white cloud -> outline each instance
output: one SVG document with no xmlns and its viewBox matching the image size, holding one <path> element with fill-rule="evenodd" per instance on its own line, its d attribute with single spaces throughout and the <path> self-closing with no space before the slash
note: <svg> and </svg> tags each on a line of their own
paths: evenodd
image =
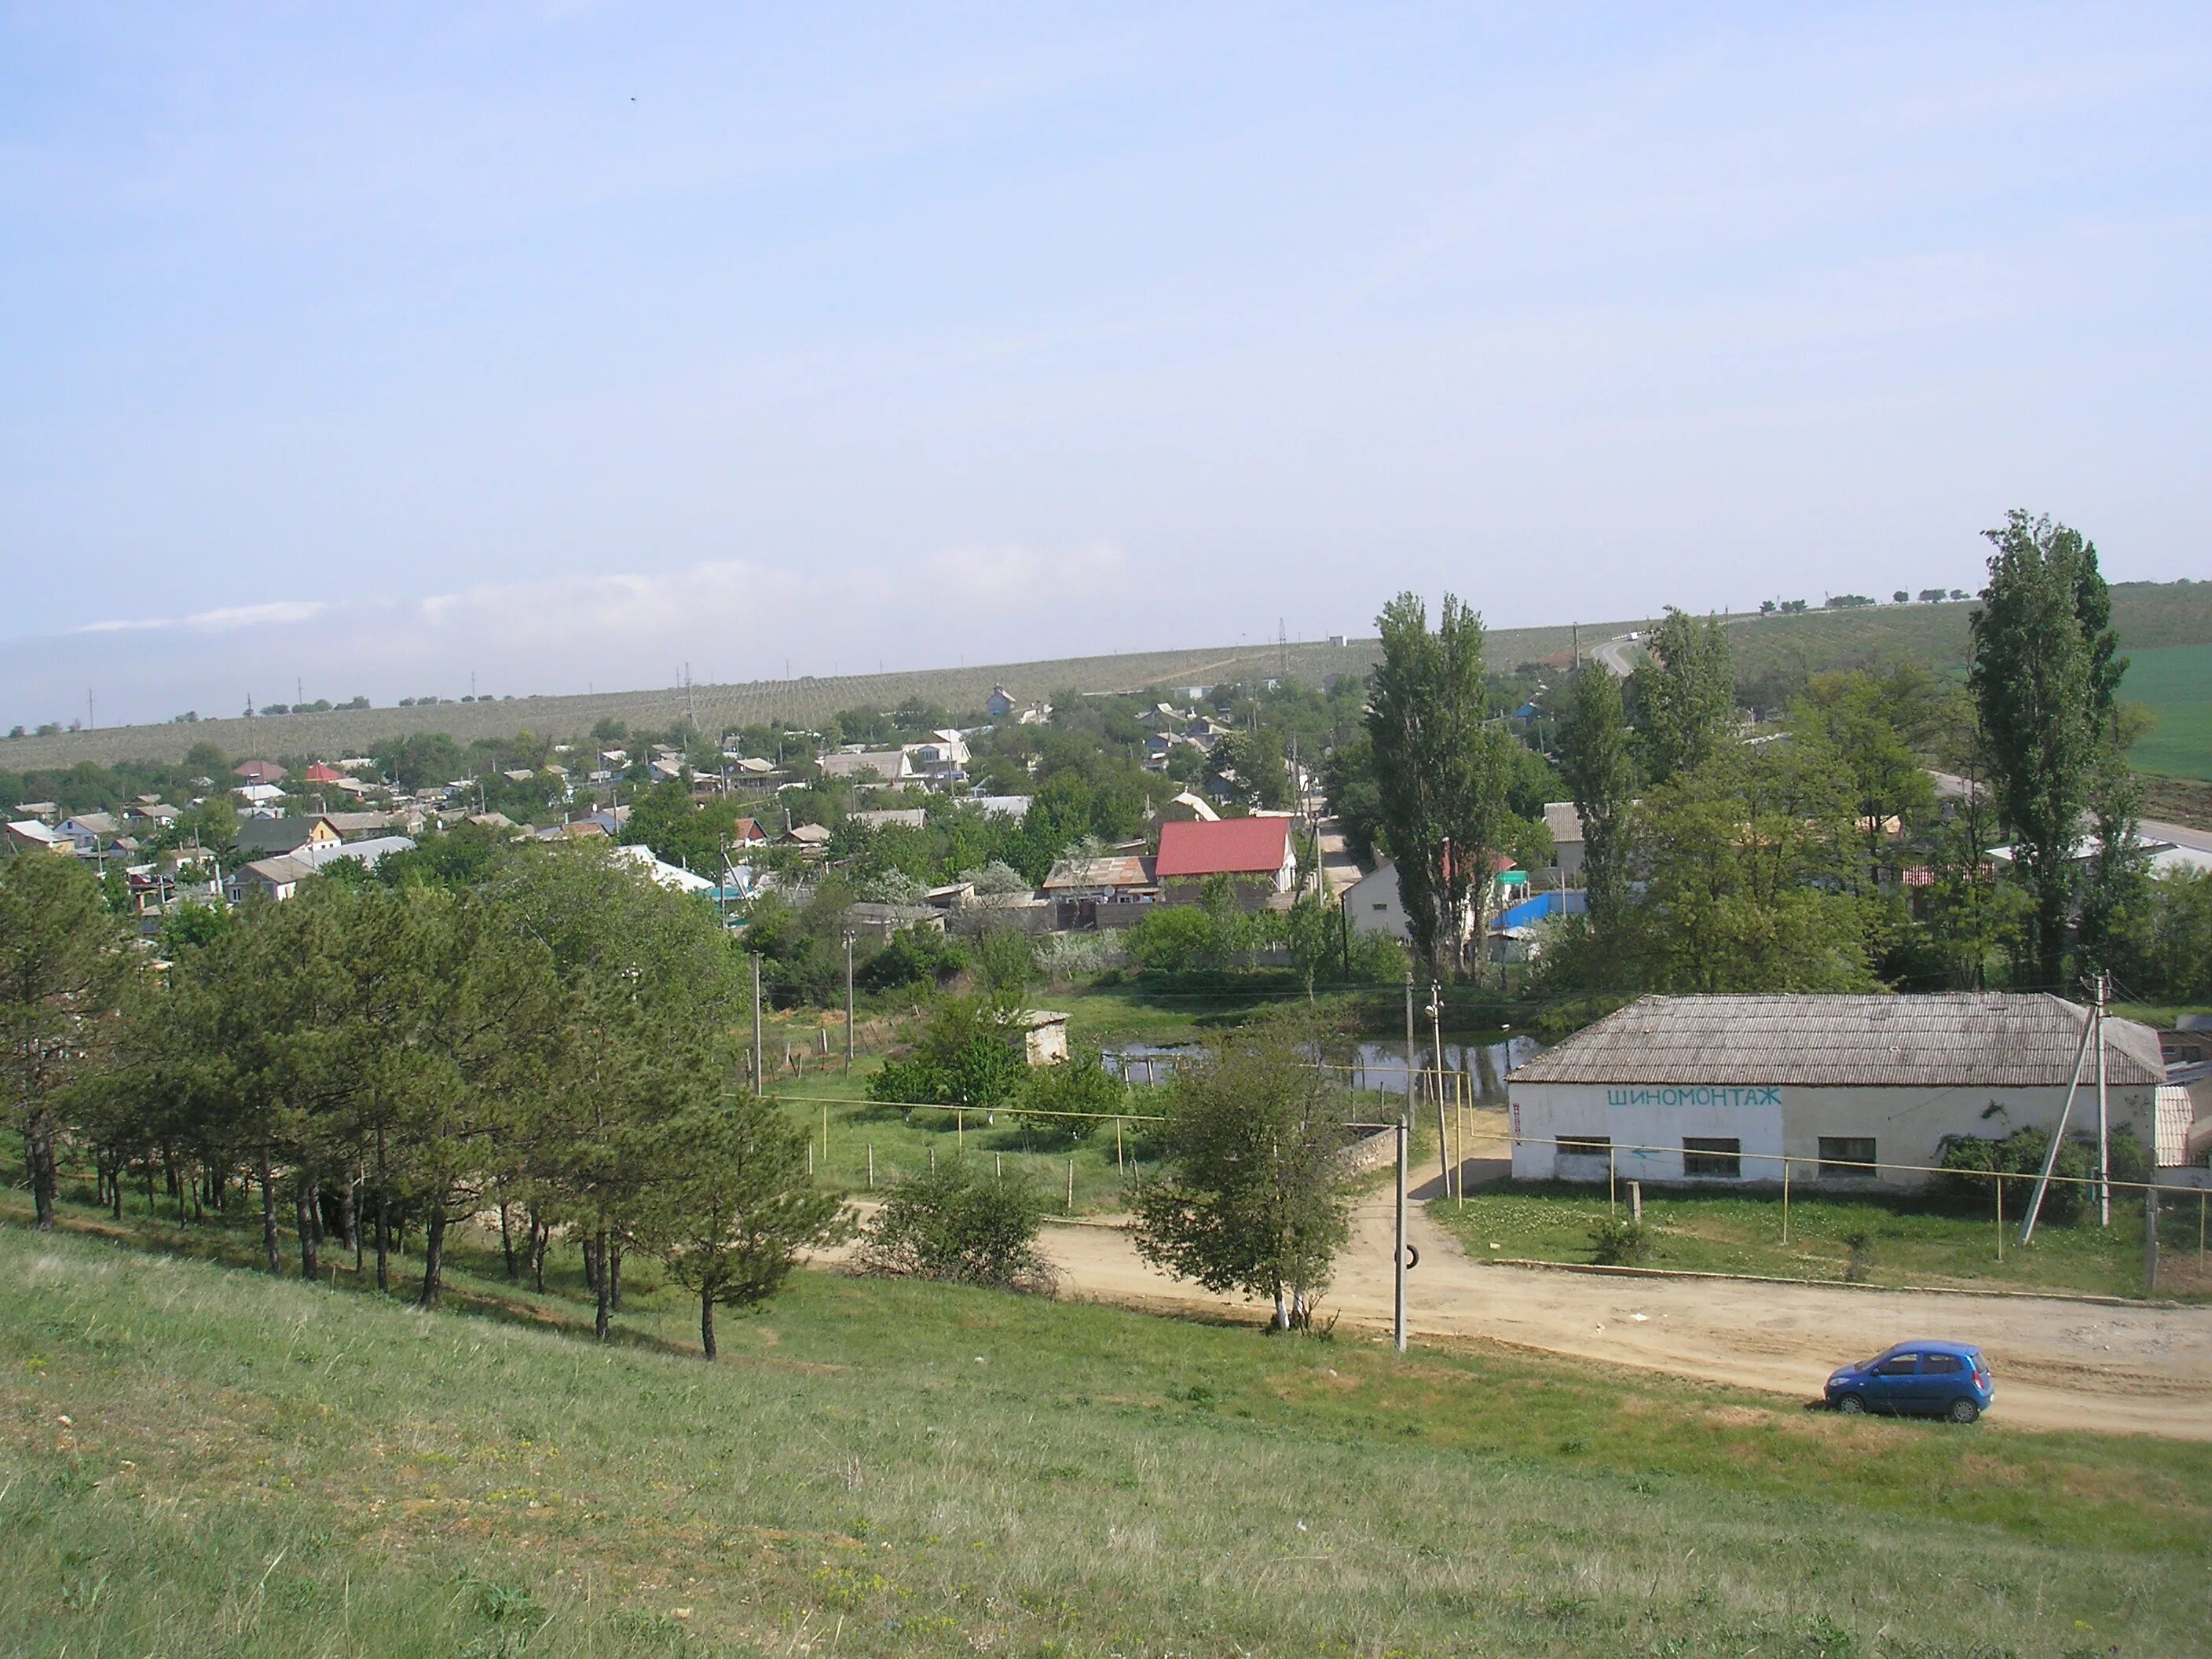
<svg viewBox="0 0 2212 1659">
<path fill-rule="evenodd" d="M 723 558 L 677 568 L 487 583 L 436 595 L 342 603 L 284 601 L 161 618 L 102 621 L 50 639 L 18 641 L 0 663 L 0 723 L 65 717 L 88 686 L 96 690 L 104 723 L 162 719 L 185 708 L 227 712 L 255 700 L 366 695 L 379 703 L 434 692 L 550 693 L 672 684 L 689 663 L 698 679 L 732 681 L 1032 658 L 1097 649 L 1095 600 L 1127 587 L 1132 564 L 1119 545 L 1103 541 L 1062 548 L 981 543 L 856 570 L 811 569 Z"/>
<path fill-rule="evenodd" d="M 253 605 L 218 608 L 172 618 L 118 619 L 95 621 L 70 631 L 81 634 L 102 634 L 179 629 L 208 632 L 271 624 L 296 623 L 313 619 L 331 608 L 321 601 L 273 601 Z"/>
</svg>

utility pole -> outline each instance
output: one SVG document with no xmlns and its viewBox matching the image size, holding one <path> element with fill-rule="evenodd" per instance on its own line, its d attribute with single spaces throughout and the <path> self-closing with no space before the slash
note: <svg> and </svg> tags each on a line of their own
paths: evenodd
<svg viewBox="0 0 2212 1659">
<path fill-rule="evenodd" d="M 1406 1097 L 1401 1116 L 1409 1123 L 1414 1103 L 1415 1050 L 1413 989 L 1413 975 L 1408 969 L 1404 980 Z"/>
<path fill-rule="evenodd" d="M 1441 1037 L 1441 984 L 1432 979 L 1428 1012 L 1431 1018 L 1433 1042 L 1432 1052 L 1435 1100 L 1439 1134 L 1440 1173 L 1446 1197 L 1452 1195 L 1453 1174 L 1447 1130 L 1444 1095 L 1442 1081 L 1443 1066 Z"/>
<path fill-rule="evenodd" d="M 848 928 L 844 933 L 845 961 L 845 1075 L 848 1079 L 852 1073 L 854 1057 L 854 933 Z"/>
<path fill-rule="evenodd" d="M 761 958 L 757 951 L 750 951 L 752 972 L 752 1065 L 754 1089 L 757 1095 L 764 1092 L 763 1069 L 763 1042 L 761 975 Z"/>
<path fill-rule="evenodd" d="M 2103 1028 L 2109 988 L 2109 975 L 2100 969 L 2095 979 L 2096 1072 L 2098 1142 L 2097 1179 L 2100 1227 L 2111 1226 L 2111 1207 L 2107 1076 Z"/>
<path fill-rule="evenodd" d="M 1401 1118 L 1395 1128 L 1395 1205 L 1394 1273 L 1394 1336 L 1395 1351 L 1401 1355 L 1407 1352 L 1407 1224 L 1408 1133 L 1407 1122 Z"/>
<path fill-rule="evenodd" d="M 2059 1120 L 2054 1127 L 2045 1158 L 2021 1230 L 2019 1242 L 2023 1247 L 2032 1243 L 2036 1224 L 2063 1138 L 2072 1104 L 2081 1085 L 2089 1044 L 2094 1041 L 2102 1042 L 2097 1018 L 2094 1012 L 2084 1022 L 2082 1039 Z"/>
</svg>

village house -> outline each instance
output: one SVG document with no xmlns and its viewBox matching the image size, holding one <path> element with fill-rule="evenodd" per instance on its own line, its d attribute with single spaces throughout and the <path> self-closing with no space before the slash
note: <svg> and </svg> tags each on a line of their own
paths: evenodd
<svg viewBox="0 0 2212 1659">
<path fill-rule="evenodd" d="M 332 818 L 325 814 L 252 818 L 240 823 L 235 842 L 240 854 L 252 859 L 292 853 L 302 847 L 313 844 L 337 845 L 345 836 Z"/>
<path fill-rule="evenodd" d="M 1228 877 L 1243 903 L 1269 903 L 1291 892 L 1297 880 L 1297 854 L 1292 833 L 1295 821 L 1285 816 L 1163 823 L 1155 870 L 1167 902 L 1197 902 L 1209 878 Z"/>
<path fill-rule="evenodd" d="M 905 750 L 844 750 L 822 757 L 820 768 L 825 776 L 854 781 L 872 781 L 885 784 L 897 784 L 914 781 L 919 775 Z"/>
<path fill-rule="evenodd" d="M 122 832 L 122 824 L 112 815 L 103 811 L 75 815 L 64 820 L 58 827 L 59 833 L 69 838 L 73 853 L 81 857 L 96 857 L 103 847 L 113 842 Z"/>
<path fill-rule="evenodd" d="M 1762 994 L 1644 997 L 1523 1063 L 1507 1079 L 1513 1174 L 1516 1180 L 1640 1181 L 1693 1183 L 1780 1182 L 1787 1157 L 1791 1181 L 1838 1187 L 1921 1188 L 1954 1138 L 2002 1139 L 2020 1129 L 2055 1127 L 2081 1053 L 2088 1011 L 2050 994 L 1953 993 L 1920 995 Z M 2166 1073 L 2155 1031 L 2130 1020 L 2107 1018 L 2102 1049 L 2110 1125 L 2130 1130 L 2161 1169 L 2185 1162 L 2189 1111 L 2159 1112 Z M 2075 1099 L 2069 1134 L 2094 1133 L 2094 1085 Z"/>
<path fill-rule="evenodd" d="M 244 783 L 251 785 L 272 785 L 281 783 L 287 775 L 286 769 L 272 761 L 255 759 L 241 762 L 233 769 L 233 775 Z"/>
<path fill-rule="evenodd" d="M 7 845 L 13 848 L 43 850 L 67 854 L 72 851 L 72 843 L 70 838 L 33 817 L 8 822 L 0 831 Z"/>
<path fill-rule="evenodd" d="M 927 740 L 902 745 L 912 769 L 939 782 L 965 781 L 970 751 L 963 733 L 955 729 L 945 728 L 933 731 Z"/>
<path fill-rule="evenodd" d="M 1410 945 L 1411 933 L 1401 894 L 1395 860 L 1386 860 L 1344 890 L 1340 901 L 1348 924 L 1356 935 L 1381 935 Z M 1504 854 L 1492 856 L 1492 884 L 1483 910 L 1492 916 L 1505 911 L 1522 896 L 1526 878 Z M 1472 945 L 1478 924 L 1471 906 L 1461 944 L 1462 951 Z"/>
</svg>

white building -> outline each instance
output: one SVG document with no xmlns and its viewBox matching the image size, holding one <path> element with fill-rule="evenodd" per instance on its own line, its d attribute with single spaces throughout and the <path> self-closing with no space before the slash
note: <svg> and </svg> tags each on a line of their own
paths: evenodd
<svg viewBox="0 0 2212 1659">
<path fill-rule="evenodd" d="M 2001 1139 L 2021 1128 L 2056 1125 L 2081 1048 L 2087 1010 L 2046 994 L 1646 996 L 1530 1060 L 1507 1079 L 1515 1178 L 1605 1181 L 1609 1174 L 1650 1182 L 1779 1182 L 1786 1154 L 1792 1180 L 1916 1188 L 1929 1179 L 1924 1172 L 1852 1167 L 1875 1164 L 1933 1168 L 1954 1137 Z M 2104 1048 L 2110 1126 L 2130 1128 L 2161 1165 L 2186 1155 L 2160 1144 L 2155 1101 L 2166 1075 L 2156 1033 L 2131 1021 L 2107 1019 Z M 2094 1055 L 2069 1121 L 2069 1134 L 2094 1133 Z"/>
</svg>

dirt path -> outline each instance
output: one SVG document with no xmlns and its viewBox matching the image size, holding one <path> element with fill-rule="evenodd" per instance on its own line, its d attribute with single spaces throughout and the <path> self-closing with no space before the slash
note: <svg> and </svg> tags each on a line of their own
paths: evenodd
<svg viewBox="0 0 2212 1659">
<path fill-rule="evenodd" d="M 1833 1366 L 1911 1336 L 1948 1335 L 1982 1345 L 1997 1376 L 1997 1419 L 2031 1428 L 2079 1428 L 2212 1440 L 2212 1309 L 2148 1310 L 2013 1297 L 1690 1280 L 1623 1279 L 1476 1263 L 1415 1205 L 1408 1230 L 1422 1259 L 1409 1278 L 1409 1323 L 1413 1338 L 1475 1339 L 1812 1399 Z M 1213 1295 L 1158 1274 L 1139 1260 L 1127 1231 L 1099 1225 L 1052 1225 L 1043 1241 L 1063 1276 L 1062 1295 L 1166 1311 L 1201 1310 L 1264 1317 L 1261 1304 Z M 1387 1194 L 1360 1206 L 1352 1243 L 1325 1304 L 1347 1328 L 1387 1330 L 1391 1310 L 1390 1206 Z"/>
</svg>

